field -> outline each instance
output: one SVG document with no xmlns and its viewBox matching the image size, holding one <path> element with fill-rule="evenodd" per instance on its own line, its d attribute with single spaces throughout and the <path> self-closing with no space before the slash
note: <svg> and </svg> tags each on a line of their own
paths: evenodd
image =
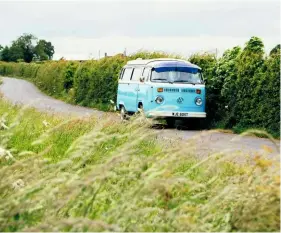
<svg viewBox="0 0 281 233">
<path fill-rule="evenodd" d="M 218 152 L 202 160 L 197 155 L 194 140 L 174 142 L 157 138 L 154 131 L 150 130 L 151 122 L 140 114 L 125 123 L 121 123 L 108 116 L 99 119 L 95 117 L 73 118 L 41 113 L 28 107 L 14 106 L 0 98 L 0 220 L 0 231 L 280 231 L 280 177 L 279 162 L 270 160 L 267 156 L 273 148 L 264 147 L 263 152 L 258 154 L 253 158 L 244 153 L 226 154 Z"/>
</svg>

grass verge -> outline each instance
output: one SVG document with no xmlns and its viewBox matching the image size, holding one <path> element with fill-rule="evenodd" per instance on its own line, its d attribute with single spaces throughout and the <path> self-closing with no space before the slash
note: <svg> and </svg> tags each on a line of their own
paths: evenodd
<svg viewBox="0 0 281 233">
<path fill-rule="evenodd" d="M 173 142 L 157 140 L 156 132 L 148 130 L 151 121 L 139 116 L 126 123 L 116 122 L 106 115 L 99 119 L 94 117 L 82 118 L 68 118 L 40 113 L 33 109 L 16 106 L 12 106 L 4 100 L 0 101 L 0 231 L 280 231 L 280 177 L 279 164 L 266 158 L 266 150 L 246 163 L 240 164 L 233 162 L 233 157 L 246 156 L 245 154 L 225 154 L 217 153 L 199 161 L 193 141 L 184 142 Z"/>
</svg>

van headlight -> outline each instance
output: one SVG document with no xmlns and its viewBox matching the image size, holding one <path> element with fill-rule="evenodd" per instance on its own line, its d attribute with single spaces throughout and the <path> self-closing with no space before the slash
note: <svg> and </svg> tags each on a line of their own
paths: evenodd
<svg viewBox="0 0 281 233">
<path fill-rule="evenodd" d="M 165 99 L 161 96 L 157 96 L 155 99 L 155 102 L 158 104 L 162 104 L 164 100 Z"/>
<path fill-rule="evenodd" d="M 195 103 L 197 106 L 201 106 L 203 102 L 201 98 L 199 97 L 195 99 Z"/>
</svg>

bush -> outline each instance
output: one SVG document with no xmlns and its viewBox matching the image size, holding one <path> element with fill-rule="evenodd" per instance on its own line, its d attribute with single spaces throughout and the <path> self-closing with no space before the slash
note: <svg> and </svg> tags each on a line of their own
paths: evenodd
<svg viewBox="0 0 281 233">
<path fill-rule="evenodd" d="M 261 40 L 256 37 L 252 37 L 246 44 L 245 48 L 235 47 L 233 49 L 225 51 L 222 57 L 216 60 L 212 54 L 198 54 L 191 56 L 190 60 L 203 68 L 204 74 L 206 79 L 207 101 L 206 108 L 210 124 L 214 126 L 219 125 L 220 127 L 233 129 L 237 132 L 241 132 L 246 129 L 255 128 L 266 130 L 278 138 L 280 134 L 280 46 L 276 46 L 267 57 L 264 52 L 264 46 Z"/>
</svg>

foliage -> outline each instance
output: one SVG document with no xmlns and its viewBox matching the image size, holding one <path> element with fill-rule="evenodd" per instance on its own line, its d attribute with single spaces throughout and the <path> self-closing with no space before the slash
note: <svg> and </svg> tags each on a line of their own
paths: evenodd
<svg viewBox="0 0 281 233">
<path fill-rule="evenodd" d="M 26 62 L 31 62 L 33 58 L 34 54 L 34 40 L 36 40 L 36 39 L 33 35 L 29 34 L 24 34 L 14 41 L 13 41 L 11 46 L 9 49 L 10 62 L 11 61 L 17 61 L 21 59 Z"/>
<path fill-rule="evenodd" d="M 193 140 L 172 142 L 161 138 L 149 129 L 152 123 L 140 115 L 128 122 L 121 124 L 109 115 L 104 114 L 101 120 L 94 117 L 72 118 L 44 114 L 25 107 L 12 106 L 0 98 L 0 168 L 0 231 L 44 231 L 48 232 L 65 231 L 76 231 L 145 232 L 183 232 L 228 232 L 232 231 L 243 232 L 267 232 L 280 230 L 280 177 L 279 162 L 267 158 L 271 149 L 267 147 L 244 163 L 240 159 L 248 157 L 243 153 L 236 152 L 231 154 L 216 153 L 200 160 Z"/>
<path fill-rule="evenodd" d="M 85 106 L 99 107 L 99 106 L 103 109 L 109 106 L 110 100 L 116 101 L 116 94 L 118 82 L 118 76 L 120 71 L 122 67 L 126 62 L 127 58 L 120 56 L 116 56 L 112 58 L 105 58 L 98 61 L 91 61 L 81 64 L 78 68 L 76 73 L 74 77 L 74 83 L 75 101 Z"/>
<path fill-rule="evenodd" d="M 0 57 L 1 61 L 4 61 L 9 62 L 10 61 L 9 52 L 9 48 L 10 47 L 6 46 L 0 51 Z"/>
<path fill-rule="evenodd" d="M 240 132 L 246 129 L 253 128 L 257 128 L 267 130 L 275 136 L 279 137 L 280 133 L 280 74 L 280 46 L 278 45 L 270 52 L 270 56 L 265 56 L 263 43 L 258 37 L 252 37 L 246 44 L 245 48 L 235 47 L 225 52 L 222 57 L 217 60 L 212 59 L 212 55 L 195 55 L 189 59 L 203 68 L 205 75 L 207 90 L 207 112 L 210 123 L 225 128 L 230 128 L 237 132 Z"/>
<path fill-rule="evenodd" d="M 6 46 L 1 50 L 0 48 L 0 60 L 8 62 L 16 62 L 23 61 L 28 63 L 35 59 L 36 60 L 41 60 L 39 61 L 47 60 L 51 60 L 54 53 L 54 47 L 51 43 L 44 40 L 39 40 L 37 43 L 37 39 L 34 35 L 30 34 L 24 34 L 21 36 L 13 41 L 10 47 Z"/>
<path fill-rule="evenodd" d="M 280 44 L 276 45 L 270 52 L 270 56 L 273 56 L 274 54 L 278 55 L 279 54 L 280 56 Z"/>
<path fill-rule="evenodd" d="M 204 53 L 202 54 L 196 54 L 192 55 L 189 59 L 190 62 L 196 64 L 202 68 L 203 72 L 204 80 L 206 84 L 206 110 L 208 115 L 209 123 L 209 124 L 216 119 L 218 113 L 217 111 L 219 103 L 219 95 L 220 89 L 217 84 L 219 83 L 216 76 L 215 72 L 216 60 L 215 54 Z"/>
<path fill-rule="evenodd" d="M 2 60 L 1 56 L 2 58 L 2 51 L 4 48 L 0 43 L 0 61 Z"/>
<path fill-rule="evenodd" d="M 226 51 L 221 58 L 216 59 L 215 55 L 206 53 L 192 55 L 188 60 L 200 66 L 203 70 L 204 78 L 206 83 L 207 97 L 206 109 L 209 126 L 214 127 L 218 126 L 232 129 L 238 132 L 248 128 L 257 128 L 269 131 L 273 135 L 278 137 L 280 134 L 280 122 L 279 118 L 280 106 L 280 98 L 279 94 L 280 84 L 280 44 L 271 50 L 269 57 L 265 55 L 262 40 L 256 37 L 252 37 L 246 44 L 244 48 L 235 47 Z M 102 110 L 110 110 L 110 100 L 116 101 L 116 96 L 118 81 L 118 77 L 121 67 L 129 60 L 139 58 L 181 57 L 160 52 L 155 52 L 139 51 L 138 53 L 125 57 L 120 54 L 115 56 L 101 59 L 97 61 L 93 60 L 81 63 L 73 61 L 67 61 L 63 60 L 54 62 L 45 62 L 42 64 L 31 63 L 31 64 L 0 63 L 0 75 L 6 75 L 29 78 L 42 90 L 53 96 L 57 97 L 72 103 L 98 108 Z"/>
<path fill-rule="evenodd" d="M 225 126 L 228 128 L 233 127 L 235 123 L 236 118 L 233 106 L 235 107 L 237 90 L 236 86 L 237 76 L 237 60 L 241 52 L 241 47 L 234 47 L 234 48 L 226 51 L 218 62 L 216 69 L 216 73 L 217 77 L 220 82 L 219 84 L 220 92 L 220 101 L 218 113 L 222 114 L 216 118 L 218 119 L 224 119 Z"/>
<path fill-rule="evenodd" d="M 34 49 L 35 50 L 35 54 L 36 58 L 37 59 L 41 61 L 48 60 L 52 60 L 52 59 L 54 52 L 54 46 L 50 43 L 52 42 L 48 42 L 45 40 L 39 40 L 37 44 Z"/>
</svg>

